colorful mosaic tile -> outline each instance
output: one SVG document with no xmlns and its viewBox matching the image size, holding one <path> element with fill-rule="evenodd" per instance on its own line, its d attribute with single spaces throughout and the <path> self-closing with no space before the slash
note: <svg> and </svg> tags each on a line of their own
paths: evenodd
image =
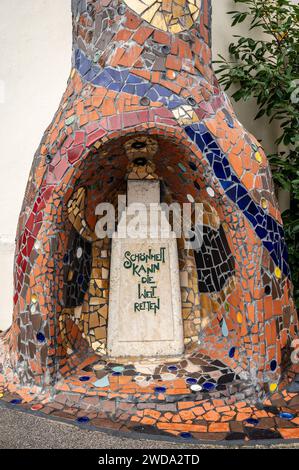
<svg viewBox="0 0 299 470">
<path fill-rule="evenodd" d="M 14 277 L 14 309 L 12 327 L 0 337 L 0 398 L 11 405 L 69 419 L 80 424 L 189 438 L 217 440 L 298 439 L 298 366 L 289 367 L 294 340 L 298 337 L 298 320 L 292 297 L 292 287 L 282 223 L 268 163 L 261 145 L 239 123 L 227 97 L 219 87 L 211 65 L 210 0 L 125 0 L 73 0 L 73 68 L 60 106 L 35 155 L 18 225 Z M 109 323 L 109 294 L 111 239 L 98 239 L 96 207 L 102 202 L 110 202 L 118 211 L 118 196 L 125 196 L 129 180 L 160 180 L 162 203 L 181 203 L 203 203 L 203 246 L 198 250 L 186 249 L 184 236 L 177 240 L 185 353 L 181 357 L 116 360 L 107 356 L 107 331 Z"/>
</svg>

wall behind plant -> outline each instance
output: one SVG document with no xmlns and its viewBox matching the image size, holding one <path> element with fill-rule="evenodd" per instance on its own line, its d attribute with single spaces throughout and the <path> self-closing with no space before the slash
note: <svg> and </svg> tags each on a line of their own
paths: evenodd
<svg viewBox="0 0 299 470">
<path fill-rule="evenodd" d="M 0 162 L 0 284 L 0 330 L 9 327 L 12 313 L 12 282 L 14 239 L 20 209 L 33 157 L 45 129 L 51 122 L 65 88 L 70 69 L 71 45 L 71 23 L 70 0 L 0 0 L 0 7 L 0 139 L 1 143 Z M 230 18 L 225 12 L 234 9 L 234 2 L 230 0 L 213 0 L 213 49 L 214 59 L 220 54 L 227 56 L 228 46 L 231 40 Z M 255 102 L 239 103 L 235 107 L 240 120 L 258 139 L 262 139 L 267 151 L 272 151 L 277 132 L 274 127 L 270 128 L 266 122 L 260 121 L 256 124 L 253 120 L 256 110 Z M 239 32 L 244 34 L 244 24 Z"/>
</svg>

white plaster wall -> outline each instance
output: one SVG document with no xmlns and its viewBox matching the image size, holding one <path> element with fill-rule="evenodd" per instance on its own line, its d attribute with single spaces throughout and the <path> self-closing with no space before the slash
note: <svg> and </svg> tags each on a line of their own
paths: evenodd
<svg viewBox="0 0 299 470">
<path fill-rule="evenodd" d="M 44 131 L 51 121 L 64 91 L 70 70 L 71 46 L 71 21 L 70 0 L 0 0 L 0 176 L 0 331 L 10 326 L 12 307 L 12 279 L 14 240 L 18 217 L 33 157 Z M 232 33 L 237 34 L 237 30 L 230 27 L 230 19 L 225 12 L 234 9 L 234 2 L 230 0 L 213 0 L 213 28 L 214 60 L 220 54 L 227 55 L 228 46 L 232 38 Z M 265 123 L 254 123 L 253 118 L 256 112 L 256 107 L 254 103 L 235 105 L 239 118 L 251 132 L 255 133 L 257 138 L 262 139 L 267 150 L 272 150 L 276 132 Z M 241 34 L 244 30 L 244 24 L 240 29 Z"/>
</svg>

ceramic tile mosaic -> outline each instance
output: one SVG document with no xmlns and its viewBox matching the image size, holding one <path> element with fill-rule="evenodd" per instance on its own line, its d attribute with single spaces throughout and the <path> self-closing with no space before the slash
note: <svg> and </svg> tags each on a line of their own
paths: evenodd
<svg viewBox="0 0 299 470">
<path fill-rule="evenodd" d="M 281 217 L 266 156 L 259 142 L 241 126 L 227 97 L 219 87 L 211 63 L 211 8 L 209 0 L 73 0 L 73 58 L 71 74 L 59 108 L 45 134 L 35 156 L 18 224 L 14 276 L 14 306 L 12 327 L 0 336 L 0 398 L 11 405 L 98 426 L 129 431 L 171 434 L 179 437 L 216 440 L 298 438 L 298 366 L 289 367 L 293 341 L 298 337 L 298 321 L 292 297 L 292 285 Z M 160 179 L 162 202 L 203 203 L 204 242 L 200 250 L 186 249 L 183 237 L 178 244 L 185 354 L 170 361 L 162 358 L 143 360 L 139 358 L 113 363 L 106 353 L 109 318 L 109 288 L 111 239 L 97 239 L 95 228 L 97 223 L 96 208 L 100 202 L 110 202 L 118 209 L 118 196 L 125 195 L 127 179 Z"/>
</svg>

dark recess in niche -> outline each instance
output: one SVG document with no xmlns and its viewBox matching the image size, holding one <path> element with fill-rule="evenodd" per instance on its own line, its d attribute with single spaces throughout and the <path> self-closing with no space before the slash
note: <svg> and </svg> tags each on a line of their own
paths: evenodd
<svg viewBox="0 0 299 470">
<path fill-rule="evenodd" d="M 64 306 L 67 308 L 73 308 L 82 305 L 84 300 L 84 296 L 88 289 L 90 281 L 92 262 L 92 244 L 81 237 L 75 229 L 72 229 L 70 234 L 68 251 L 64 259 L 69 261 L 64 266 Z M 82 250 L 82 256 L 77 258 L 77 252 L 80 247 Z M 72 277 L 69 281 L 69 276 L 71 272 L 73 273 Z"/>
</svg>

